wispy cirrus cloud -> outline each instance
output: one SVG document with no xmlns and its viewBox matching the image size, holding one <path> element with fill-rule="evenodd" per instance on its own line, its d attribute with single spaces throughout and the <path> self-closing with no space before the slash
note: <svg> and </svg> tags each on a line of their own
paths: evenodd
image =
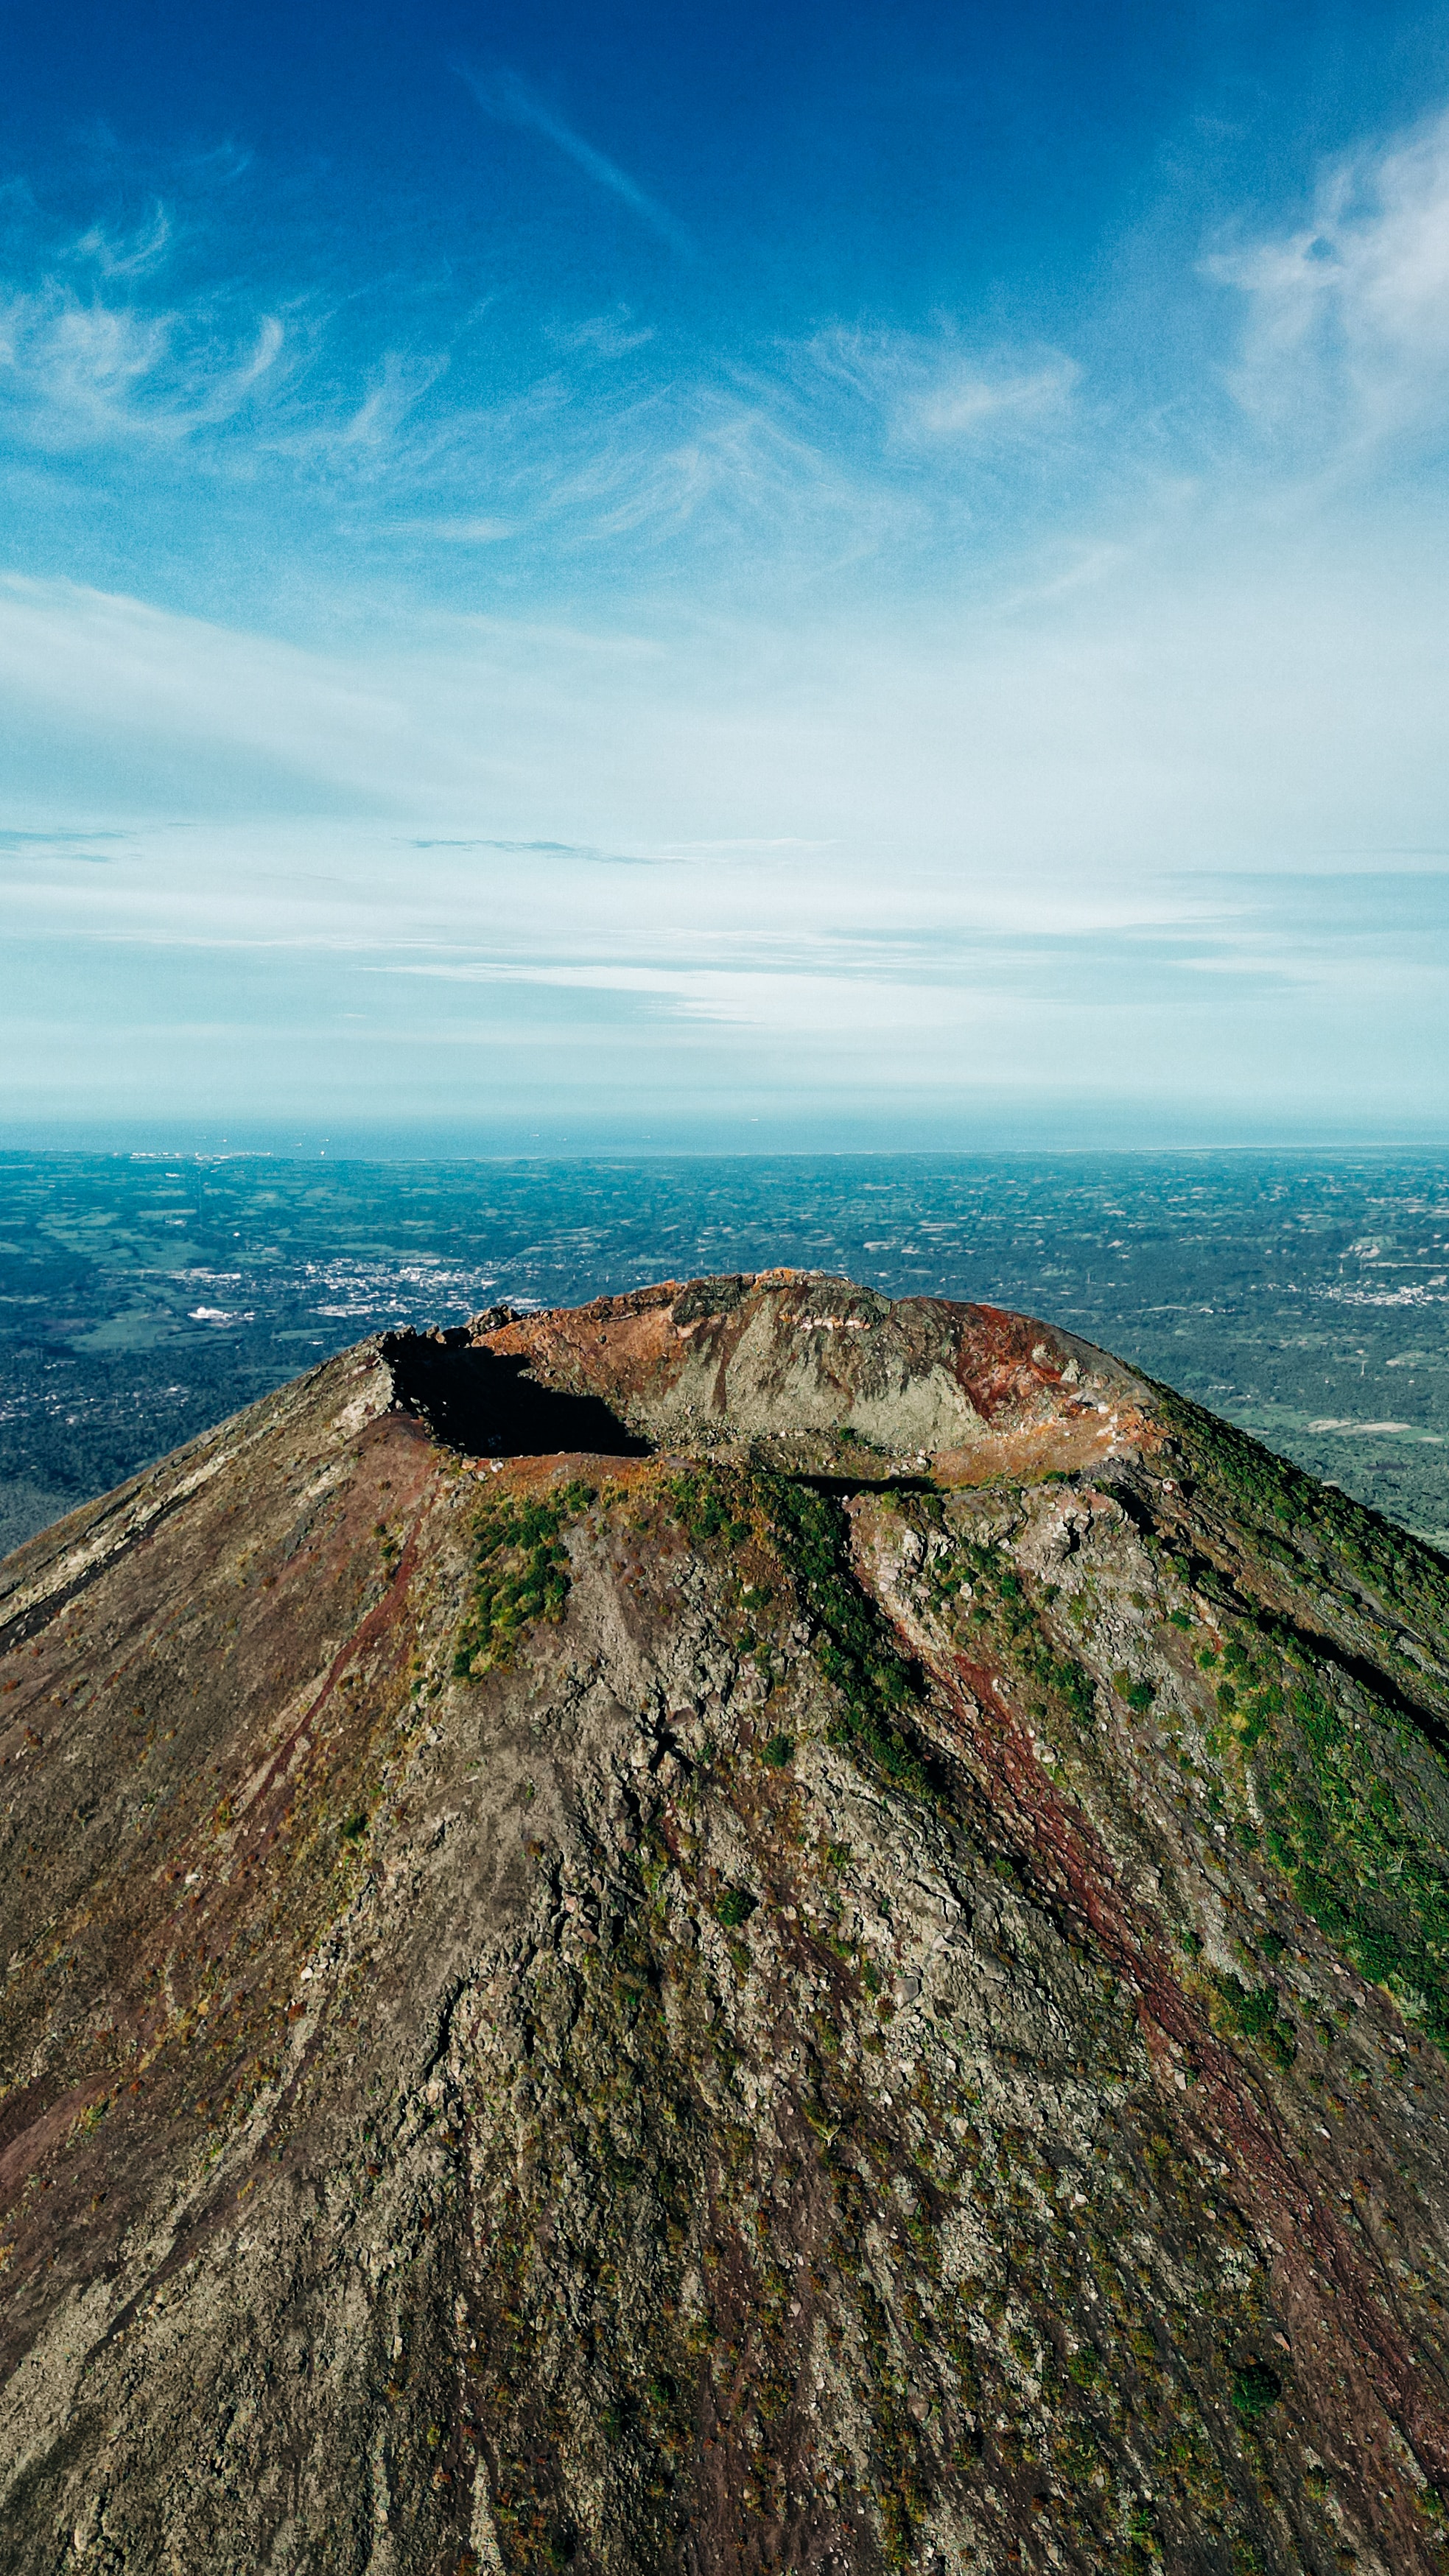
<svg viewBox="0 0 1449 2576">
<path fill-rule="evenodd" d="M 79 292 L 64 276 L 51 274 L 30 287 L 0 285 L 0 428 L 14 441 L 60 454 L 112 444 L 175 444 L 232 421 L 282 369 L 287 332 L 281 318 L 264 312 L 230 328 L 214 309 L 146 306 Z"/>
<path fill-rule="evenodd" d="M 1207 275 L 1247 298 L 1247 329 L 1229 377 L 1241 403 L 1275 425 L 1299 429 L 1317 446 L 1374 444 L 1386 437 L 1442 425 L 1449 388 L 1449 114 L 1440 114 L 1407 133 L 1373 142 L 1324 166 L 1310 204 L 1298 219 L 1278 230 L 1219 244 L 1204 262 Z"/>
<path fill-rule="evenodd" d="M 605 361 L 626 356 L 646 345 L 655 335 L 652 326 L 638 324 L 627 306 L 621 306 L 610 312 L 592 315 L 571 324 L 551 323 L 545 326 L 545 335 L 552 346 L 567 354 L 585 354 Z"/>
<path fill-rule="evenodd" d="M 77 240 L 73 248 L 76 261 L 89 261 L 106 277 L 135 277 L 156 266 L 165 256 L 173 237 L 172 217 L 164 204 L 157 200 L 147 219 L 128 232 L 114 230 L 99 223 L 91 225 Z"/>
<path fill-rule="evenodd" d="M 348 450 L 387 459 L 396 453 L 400 434 L 426 395 L 447 371 L 449 360 L 445 351 L 407 353 L 388 349 L 371 372 L 371 379 L 359 402 L 330 431 L 330 441 L 339 454 Z M 329 434 L 320 424 L 308 428 L 314 441 Z"/>
<path fill-rule="evenodd" d="M 1060 432 L 1067 424 L 1071 401 L 1081 375 L 1080 366 L 1061 350 L 968 346 L 947 322 L 931 333 L 833 324 L 807 337 L 790 353 L 797 382 L 803 365 L 880 419 L 893 441 L 935 448 L 961 442 L 1020 444 Z"/>
<path fill-rule="evenodd" d="M 0 445 L 70 465 L 72 507 L 99 450 L 209 476 L 276 521 L 271 539 L 293 549 L 322 510 L 340 509 L 347 542 L 459 563 L 462 549 L 505 549 L 520 568 L 629 556 L 646 580 L 687 545 L 697 579 L 796 582 L 892 552 L 949 551 L 953 527 L 980 510 L 972 477 L 1031 470 L 1071 432 L 1076 365 L 1059 351 L 971 346 L 948 320 L 925 332 L 835 326 L 730 352 L 661 338 L 658 324 L 627 302 L 573 316 L 545 310 L 521 333 L 508 296 L 409 299 L 378 278 L 344 293 L 338 280 L 206 275 L 200 252 L 217 236 L 214 205 L 184 197 L 177 213 L 158 200 L 142 221 L 52 228 L 27 196 L 12 202 L 0 252 Z M 526 94 L 507 85 L 494 98 L 512 113 Z M 218 185 L 229 203 L 239 175 L 228 164 Z"/>
<path fill-rule="evenodd" d="M 497 122 L 541 135 L 597 185 L 614 195 L 674 249 L 689 256 L 693 250 L 692 238 L 667 208 L 638 185 L 632 177 L 575 130 L 519 74 L 505 67 L 486 74 L 464 66 L 460 73 L 484 114 Z"/>
<path fill-rule="evenodd" d="M 1098 742 L 1117 744 L 1116 809 L 1129 816 L 1168 739 L 1183 745 L 1182 792 L 1247 830 L 1235 772 L 1272 773 L 1258 710 L 1300 742 L 1305 705 L 1336 709 L 1305 771 L 1305 811 L 1329 813 L 1313 782 L 1342 740 L 1373 774 L 1372 741 L 1413 734 L 1434 634 L 1413 562 L 1392 571 L 1376 539 L 1354 557 L 1394 684 L 1368 690 L 1357 673 L 1363 630 L 1334 588 L 1344 542 L 1266 557 L 1280 495 L 1306 482 L 1296 448 L 1276 485 L 1242 421 L 1210 462 L 1142 420 L 1089 356 L 944 314 L 913 329 L 838 320 L 724 350 L 688 341 L 625 302 L 569 320 L 543 302 L 497 354 L 508 293 L 389 300 L 382 282 L 309 300 L 293 280 L 198 277 L 208 221 L 185 206 L 175 220 L 81 229 L 49 235 L 33 209 L 10 222 L 11 283 L 0 289 L 0 462 L 8 438 L 13 480 L 69 460 L 68 507 L 103 489 L 93 455 L 106 441 L 131 450 L 130 495 L 191 486 L 200 540 L 218 494 L 259 571 L 251 600 L 229 589 L 238 635 L 176 629 L 174 676 L 159 693 L 142 555 L 104 584 L 19 586 L 0 600 L 0 648 L 22 693 L 82 671 L 97 736 L 146 688 L 138 721 L 206 734 L 200 675 L 216 678 L 219 739 L 279 746 L 279 766 L 391 800 L 449 785 L 446 799 L 536 758 L 552 793 L 548 727 L 529 718 L 527 755 L 435 666 L 431 641 L 455 613 L 556 618 L 560 630 L 634 632 L 644 667 L 672 672 L 682 630 L 713 636 L 695 660 L 696 744 L 711 740 L 712 709 L 746 703 L 758 672 L 774 672 L 721 770 L 695 776 L 705 812 L 733 763 L 755 765 L 788 814 L 751 813 L 754 827 L 837 828 L 837 787 L 879 689 L 937 709 L 938 726 L 851 791 L 904 817 L 978 812 L 980 779 L 1020 762 L 1020 784 L 991 789 L 993 829 L 1013 835 L 1049 759 L 1093 778 L 1090 796 L 1066 795 L 1043 829 L 1068 834 L 1097 799 Z M 1292 250 L 1301 226 L 1212 254 L 1214 283 L 1249 297 L 1245 337 L 1217 357 L 1297 381 L 1303 346 L 1415 349 L 1423 419 L 1435 418 L 1429 363 L 1439 322 L 1435 227 L 1449 187 L 1449 121 L 1325 174 L 1315 205 L 1354 274 L 1320 313 L 1319 260 Z M 275 667 L 255 637 L 285 627 L 288 600 L 356 635 L 368 583 L 384 610 L 404 716 L 343 718 L 322 657 Z M 832 631 L 850 668 L 811 684 L 838 692 L 841 726 L 797 713 L 801 752 L 777 777 L 749 746 L 782 730 L 784 696 Z M 579 770 L 634 736 L 673 760 L 665 678 L 646 716 L 634 681 L 617 691 Z M 459 715 L 457 733 L 423 723 L 405 665 Z M 568 816 L 569 830 L 613 841 L 642 770 L 617 808 Z M 1404 762 L 1378 801 L 1416 832 L 1433 799 L 1399 794 Z M 1198 707 L 1222 715 L 1208 758 L 1190 741 Z M 1015 640 L 1027 624 L 1057 640 L 1030 669 Z M 533 643 L 497 641 L 478 648 L 537 668 Z M 562 678 L 554 741 L 573 720 L 573 675 Z M 1235 301 L 1191 287 L 1197 304 L 1232 323 Z M 962 664 L 970 665 L 968 714 L 945 701 Z M 987 661 L 1021 682 L 1006 715 Z M 1152 828 L 1183 839 L 1168 795 Z M 1338 782 L 1366 830 L 1373 824 L 1351 779 Z M 1379 713 L 1361 741 L 1353 708 L 1371 701 Z M 666 829 L 697 836 L 686 799 Z M 923 638 L 906 678 L 897 639 Z"/>
</svg>

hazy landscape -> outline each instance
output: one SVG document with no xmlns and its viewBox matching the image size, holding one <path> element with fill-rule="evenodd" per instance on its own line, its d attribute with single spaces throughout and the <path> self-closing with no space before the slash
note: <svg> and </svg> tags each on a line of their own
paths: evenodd
<svg viewBox="0 0 1449 2576">
<path fill-rule="evenodd" d="M 835 1271 L 888 1292 L 1003 1303 L 1068 1327 L 1192 1396 L 1403 1525 L 1449 1545 L 1449 1172 L 1440 1158 L 1227 1153 L 1094 1156 L 739 1158 L 469 1164 L 13 1153 L 0 1159 L 5 1214 L 0 1263 L 0 1528 L 7 1545 L 326 1355 L 383 1326 L 449 1324 L 494 1301 L 547 1306 L 674 1276 L 791 1265 Z"/>
</svg>

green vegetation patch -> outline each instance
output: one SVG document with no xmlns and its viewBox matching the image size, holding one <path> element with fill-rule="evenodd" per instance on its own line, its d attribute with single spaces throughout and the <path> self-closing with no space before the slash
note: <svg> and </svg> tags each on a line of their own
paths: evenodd
<svg viewBox="0 0 1449 2576">
<path fill-rule="evenodd" d="M 724 1889 L 716 1904 L 715 1911 L 720 1923 L 727 1928 L 737 1928 L 745 1923 L 757 1907 L 757 1900 L 745 1889 L 735 1886 Z"/>
<path fill-rule="evenodd" d="M 1278 1991 L 1270 1984 L 1250 1989 L 1235 1974 L 1229 1973 L 1215 1979 L 1222 2016 L 1235 2033 L 1259 2041 L 1276 2064 L 1286 2071 L 1296 2054 L 1296 2043 L 1291 2024 L 1280 2014 Z"/>
<path fill-rule="evenodd" d="M 735 1481 L 706 1467 L 679 1475 L 669 1487 L 678 1516 L 689 1536 L 696 1542 L 718 1538 L 735 1547 L 751 1535 L 748 1506 Z"/>
<path fill-rule="evenodd" d="M 1248 1758 L 1268 1853 L 1289 1878 L 1301 1906 L 1364 1977 L 1391 1990 L 1401 2009 L 1449 2055 L 1449 1891 L 1443 1857 L 1449 1842 L 1449 1770 L 1429 1716 L 1420 1717 L 1396 1697 L 1397 1632 L 1385 1629 L 1386 1605 L 1441 1635 L 1449 1625 L 1449 1569 L 1434 1551 L 1191 1404 L 1164 1391 L 1161 1408 L 1228 1509 L 1252 1564 L 1252 1550 L 1315 1583 L 1336 1582 L 1356 1594 L 1355 1623 L 1377 1624 L 1384 1697 L 1374 1692 L 1370 1667 L 1356 1654 L 1354 1680 L 1335 1687 L 1313 1638 L 1269 1611 L 1198 1663 L 1219 1673 L 1208 1750 L 1220 1759 L 1236 1747 Z"/>
<path fill-rule="evenodd" d="M 1301 1906 L 1366 1979 L 1389 1988 L 1403 2011 L 1449 2054 L 1449 1891 L 1442 1858 L 1449 1843 L 1449 1766 L 1429 1736 L 1405 1711 L 1374 1699 L 1365 1678 L 1354 1683 L 1349 1706 L 1330 1696 L 1331 1685 L 1309 1664 L 1309 1644 L 1286 1624 L 1264 1614 L 1250 1643 L 1230 1638 L 1220 1658 L 1231 1677 L 1216 1689 L 1217 1721 L 1206 1737 L 1208 1752 L 1220 1761 L 1236 1747 L 1252 1762 L 1252 1782 L 1267 1852 L 1289 1879 Z M 1259 1838 L 1245 1816 L 1237 1817 L 1233 1831 L 1246 1848 L 1259 1848 Z M 1229 1812 L 1222 1789 L 1214 1782 L 1206 1803 L 1219 1818 Z"/>
<path fill-rule="evenodd" d="M 1274 1727 L 1271 1755 L 1263 1757 L 1256 1784 L 1269 1854 L 1288 1875 L 1305 1910 L 1367 1980 L 1386 1986 L 1409 2017 L 1449 2054 L 1449 1890 L 1442 1857 L 1449 1838 L 1449 1771 L 1437 1750 L 1408 1723 L 1390 1714 L 1357 1720 L 1334 1705 L 1318 1682 L 1305 1671 L 1286 1695 L 1286 1722 Z"/>
<path fill-rule="evenodd" d="M 520 1637 L 539 1619 L 555 1623 L 562 1619 L 570 1585 L 568 1558 L 560 1533 L 596 1499 L 596 1489 L 576 1479 L 548 1497 L 521 1501 L 506 1497 L 486 1505 L 474 1524 L 474 1593 L 458 1639 L 453 1664 L 455 1678 L 474 1678 L 490 1669 L 506 1666 Z"/>
<path fill-rule="evenodd" d="M 1440 1635 L 1449 1624 L 1449 1564 L 1433 1547 L 1282 1458 L 1246 1433 L 1160 1385 L 1154 1389 L 1159 1413 L 1190 1449 L 1193 1462 L 1238 1522 L 1255 1535 L 1264 1555 L 1288 1571 L 1320 1573 L 1326 1556 L 1330 1574 L 1345 1577 L 1354 1590 L 1390 1607 Z"/>
<path fill-rule="evenodd" d="M 1271 2366 L 1256 2360 L 1235 2372 L 1232 2385 L 1231 2400 L 1234 2410 L 1242 2420 L 1250 2422 L 1261 2417 L 1278 2402 L 1282 2394 L 1282 2380 Z"/>
<path fill-rule="evenodd" d="M 1113 1686 L 1126 1705 L 1136 1712 L 1145 1713 L 1152 1706 L 1155 1696 L 1154 1686 L 1145 1679 L 1134 1680 L 1125 1670 L 1113 1673 Z"/>
<path fill-rule="evenodd" d="M 906 1736 L 917 1702 L 909 1668 L 896 1649 L 879 1614 L 850 1571 L 844 1514 L 838 1501 L 781 1477 L 760 1477 L 759 1490 L 804 1603 L 819 1626 L 814 1650 L 819 1668 L 839 1692 L 843 1709 L 830 1738 L 866 1760 L 898 1787 L 920 1796 L 934 1795 L 927 1767 Z"/>
</svg>

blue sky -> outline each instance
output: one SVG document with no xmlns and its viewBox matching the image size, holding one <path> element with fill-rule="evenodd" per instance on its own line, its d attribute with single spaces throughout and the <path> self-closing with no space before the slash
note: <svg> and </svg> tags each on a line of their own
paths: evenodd
<svg viewBox="0 0 1449 2576">
<path fill-rule="evenodd" d="M 1449 10 L 1246 5 L 1228 7 L 619 9 L 11 9 L 0 141 L 0 917 L 8 962 L 0 1037 L 0 1127 L 59 1137 L 190 1122 L 214 1134 L 448 1135 L 463 1144 L 1101 1142 L 1444 1134 L 1449 943 L 1445 453 L 1449 419 Z"/>
</svg>

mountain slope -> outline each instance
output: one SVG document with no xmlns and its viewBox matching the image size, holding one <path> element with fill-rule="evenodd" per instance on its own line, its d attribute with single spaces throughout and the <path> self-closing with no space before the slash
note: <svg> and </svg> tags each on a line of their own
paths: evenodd
<svg viewBox="0 0 1449 2576">
<path fill-rule="evenodd" d="M 1445 2559 L 1449 1982 L 1449 1571 L 1439 1558 L 1104 1355 L 1028 1319 L 768 1273 L 361 1345 L 35 1541 L 0 1568 L 0 1887 L 7 1979 L 1 2041 L 0 2562 L 8 2569 L 795 2571 L 911 2569 L 1425 2570 Z"/>
</svg>

